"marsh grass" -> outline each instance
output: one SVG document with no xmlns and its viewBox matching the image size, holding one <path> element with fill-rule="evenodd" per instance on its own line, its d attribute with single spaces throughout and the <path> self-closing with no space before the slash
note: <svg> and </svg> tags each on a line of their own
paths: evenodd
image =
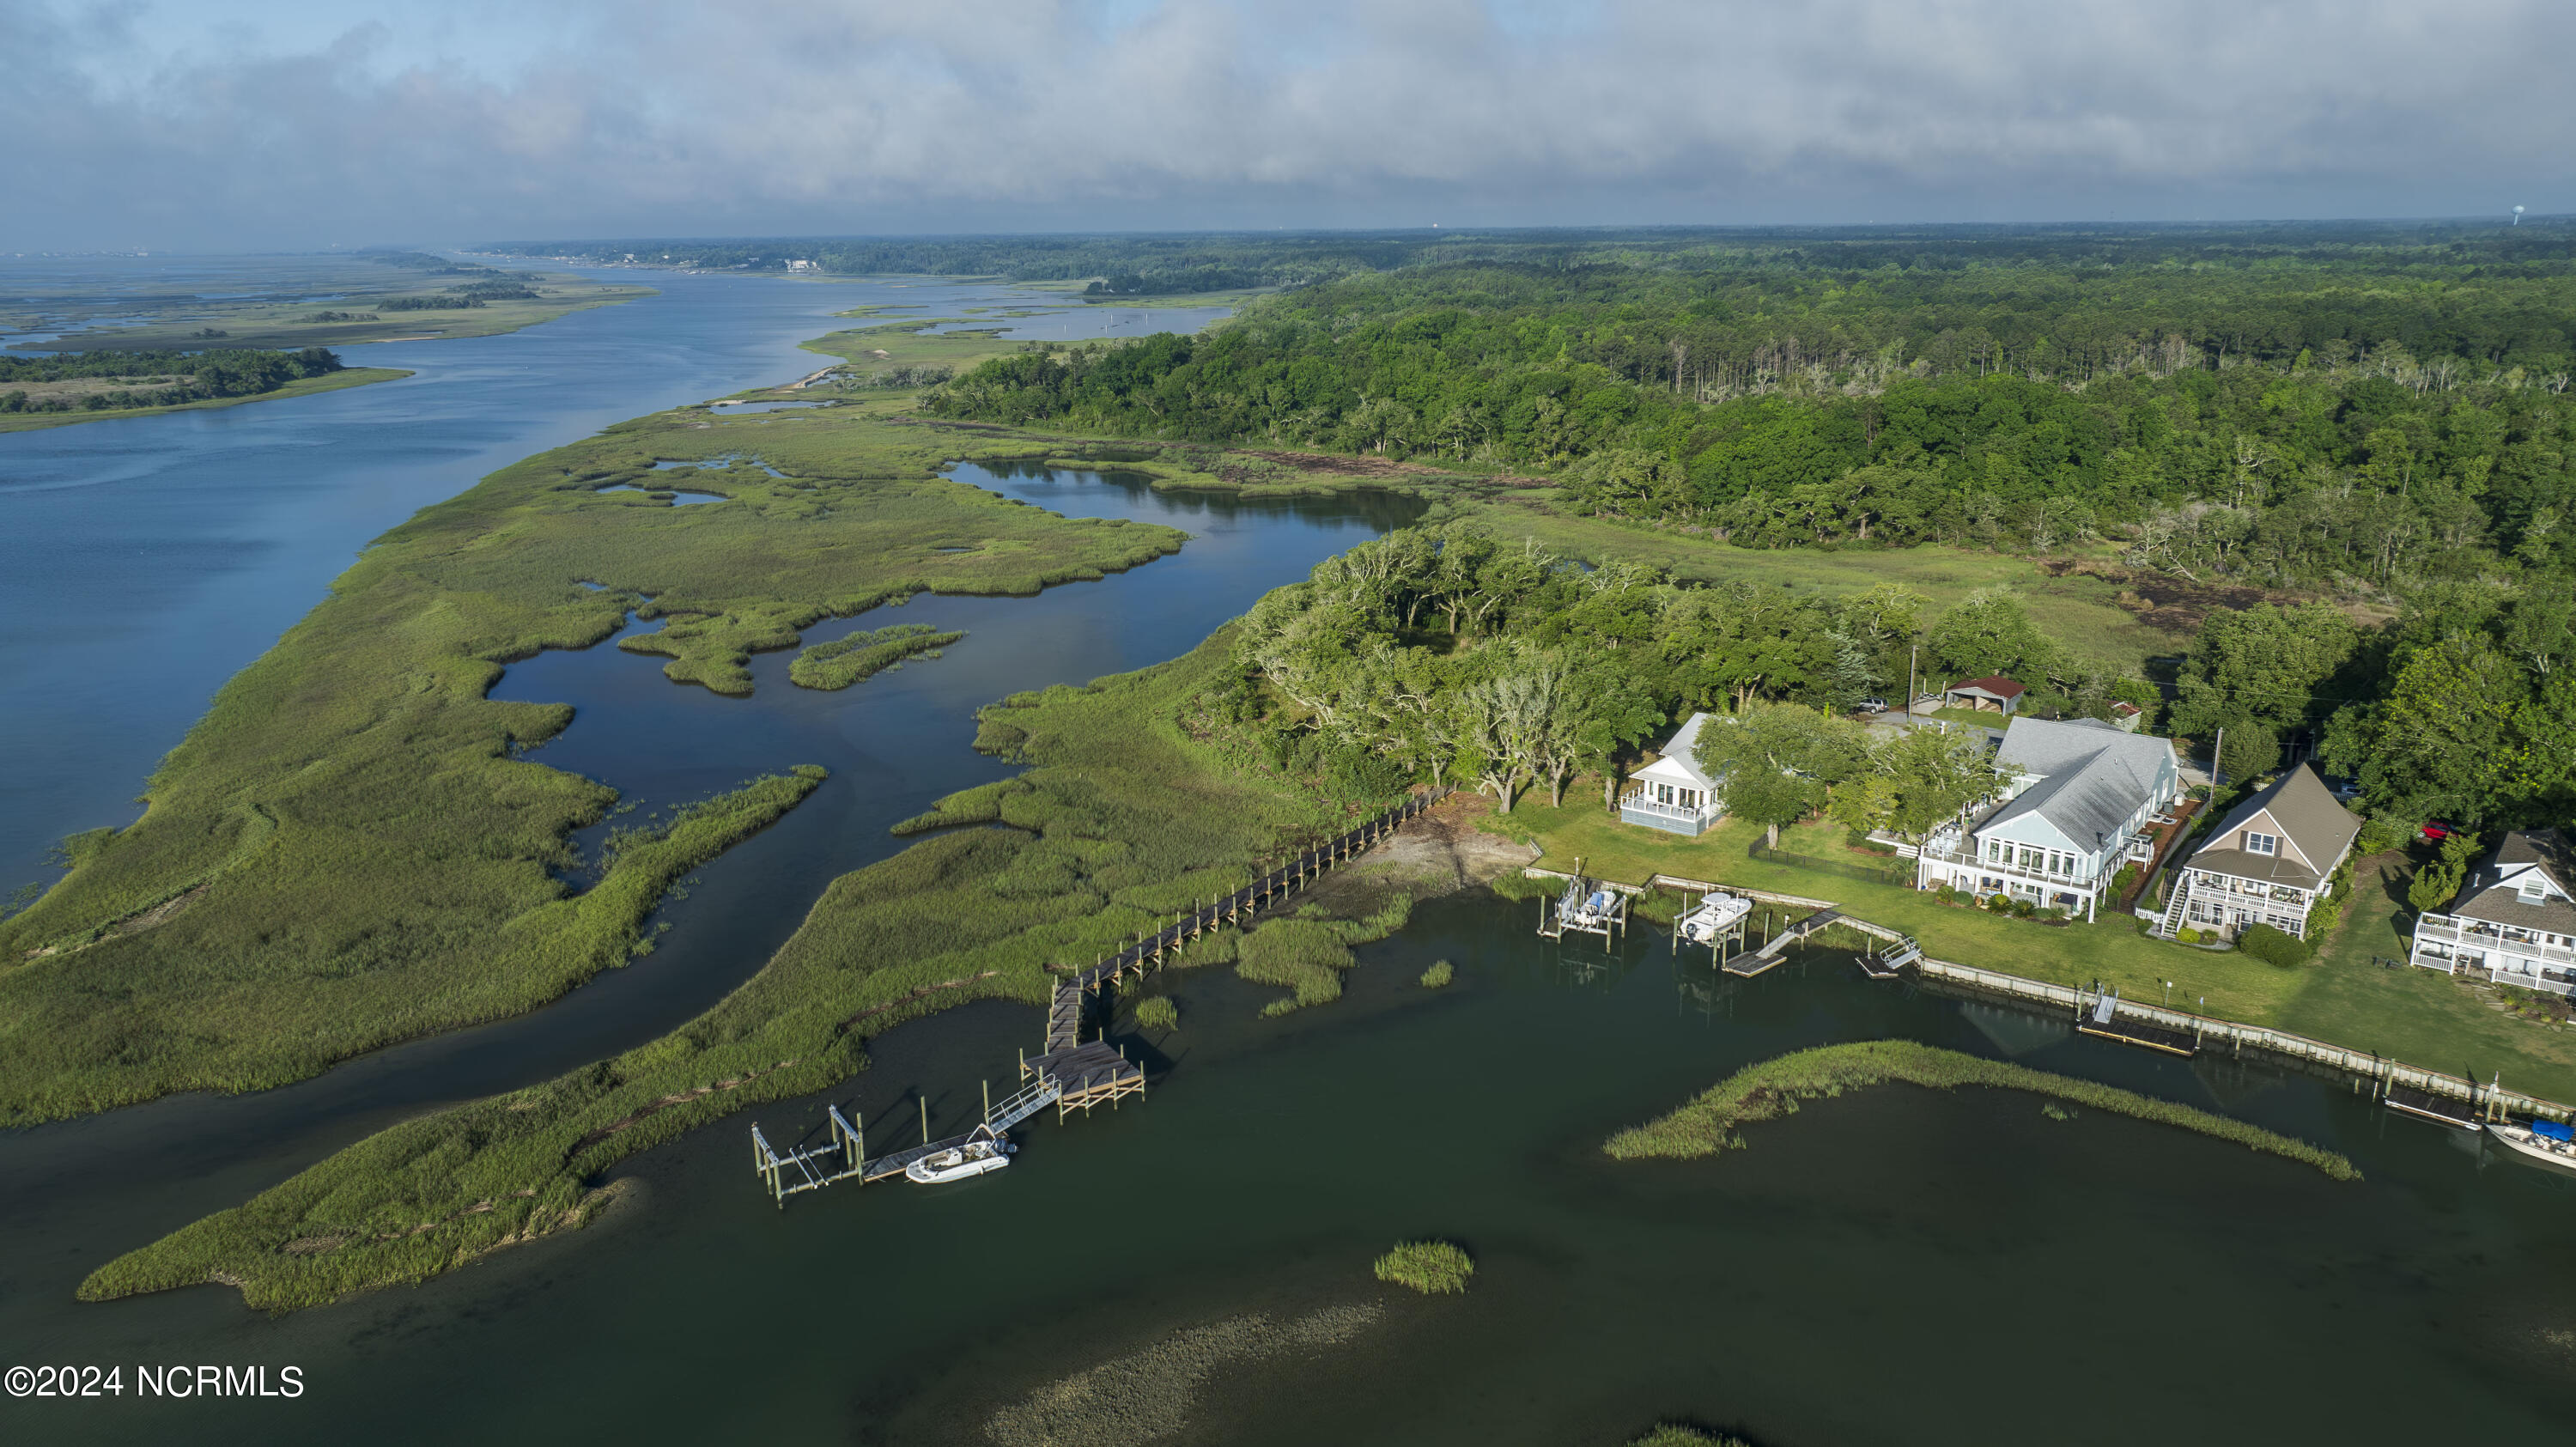
<svg viewBox="0 0 2576 1447">
<path fill-rule="evenodd" d="M 800 686 L 824 691 L 845 688 L 914 657 L 937 659 L 941 650 L 966 637 L 963 631 L 942 631 L 927 625 L 899 624 L 808 647 L 790 664 L 790 680 Z"/>
<path fill-rule="evenodd" d="M 2337 1180 L 2358 1180 L 2361 1174 L 2344 1156 L 2240 1121 L 2107 1086 L 1901 1040 L 1883 1040 L 1813 1048 L 1749 1066 L 1662 1118 L 1615 1133 L 1603 1147 L 1615 1159 L 1702 1157 L 1743 1145 L 1739 1127 L 1796 1113 L 1800 1100 L 1838 1096 L 1845 1091 L 1896 1081 L 1940 1090 L 1980 1086 L 2019 1090 L 2192 1131 L 2310 1165 Z"/>
<path fill-rule="evenodd" d="M 1627 1447 L 1749 1447 L 1735 1437 L 1711 1434 L 1677 1423 L 1663 1423 L 1644 1435 L 1631 1441 Z"/>
<path fill-rule="evenodd" d="M 1439 988 L 1448 986 L 1454 978 L 1454 967 L 1451 961 L 1444 958 L 1435 962 L 1424 971 L 1420 978 L 1420 985 L 1429 988 Z"/>
<path fill-rule="evenodd" d="M 1464 1250 L 1451 1243 L 1440 1241 L 1402 1242 L 1374 1262 L 1374 1274 L 1379 1281 L 1405 1286 L 1423 1294 L 1463 1294 L 1476 1268 Z"/>
<path fill-rule="evenodd" d="M 0 1128 L 86 1113 L 185 1089 L 236 1091 L 279 1086 L 381 1045 L 531 1010 L 630 954 L 633 932 L 664 886 L 801 799 L 812 781 L 764 785 L 642 856 L 624 848 L 606 878 L 576 897 L 557 875 L 575 865 L 568 831 L 600 821 L 619 801 L 611 790 L 523 755 L 568 725 L 569 707 L 488 699 L 505 665 L 548 647 L 586 647 L 620 630 L 628 610 L 671 621 L 647 645 L 671 653 L 670 677 L 741 692 L 749 649 L 795 644 L 798 628 L 926 591 L 1025 595 L 1174 552 L 1185 536 L 1170 528 L 1058 517 L 934 475 L 951 458 L 977 455 L 978 439 L 896 427 L 842 411 L 698 425 L 688 413 L 651 416 L 504 469 L 383 536 L 275 647 L 233 678 L 148 784 L 149 809 L 134 826 L 84 842 L 56 887 L 0 924 Z M 656 461 L 724 463 L 753 451 L 766 465 L 721 466 L 726 504 L 679 508 L 599 487 L 654 478 Z M 1096 901 L 1009 895 L 1003 918 Z M 1269 843 L 1273 815 L 1256 808 L 1238 836 Z M 924 956 L 954 953 L 925 937 Z"/>
<path fill-rule="evenodd" d="M 1002 791 L 971 790 L 941 803 L 1005 827 L 943 831 L 830 884 L 795 935 L 735 993 L 667 1037 L 523 1090 L 434 1112 L 371 1136 L 252 1199 L 102 1266 L 80 1288 L 90 1300 L 222 1279 L 260 1310 L 315 1305 L 358 1290 L 432 1276 L 504 1246 L 582 1224 L 590 1185 L 617 1162 L 736 1110 L 828 1088 L 864 1067 L 869 1036 L 951 1005 L 992 997 L 1041 1004 L 1051 990 L 1050 964 L 1088 964 L 1192 904 L 1246 883 L 1264 859 L 1347 826 L 1339 804 L 1237 769 L 1181 723 L 1199 694 L 1224 682 L 1233 636 L 1226 628 L 1185 658 L 1141 672 L 1016 697 L 985 711 L 1029 768 Z M 1312 964 L 1403 924 L 1405 900 L 1366 921 L 1271 920 L 1242 941 L 1288 923 L 1280 956 Z"/>
<path fill-rule="evenodd" d="M 1138 1002 L 1134 1014 L 1136 1024 L 1143 1028 L 1169 1031 L 1178 1028 L 1179 1013 L 1175 1003 L 1169 996 L 1153 996 Z"/>
</svg>

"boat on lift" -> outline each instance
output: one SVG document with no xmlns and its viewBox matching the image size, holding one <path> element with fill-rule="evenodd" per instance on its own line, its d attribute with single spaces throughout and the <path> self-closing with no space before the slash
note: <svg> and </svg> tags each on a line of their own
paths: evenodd
<svg viewBox="0 0 2576 1447">
<path fill-rule="evenodd" d="M 1712 893 L 1676 923 L 1682 939 L 1697 945 L 1708 945 L 1739 925 L 1750 912 L 1752 902 L 1746 897 Z"/>
<path fill-rule="evenodd" d="M 905 1167 L 906 1178 L 919 1184 L 936 1184 L 966 1179 L 1007 1167 L 1016 1148 L 1002 1137 L 987 1135 L 981 1128 L 963 1144 L 914 1160 Z"/>
<path fill-rule="evenodd" d="M 2487 1135 L 2525 1160 L 2568 1174 L 2576 1174 L 2576 1130 L 2565 1124 L 2536 1120 L 2526 1126 L 2489 1122 L 2483 1127 Z"/>
<path fill-rule="evenodd" d="M 1578 876 L 1570 881 L 1558 905 L 1559 919 L 1564 926 L 1587 931 L 1601 931 L 1612 919 L 1616 911 L 1615 893 L 1606 887 L 1592 888 L 1592 882 Z"/>
</svg>

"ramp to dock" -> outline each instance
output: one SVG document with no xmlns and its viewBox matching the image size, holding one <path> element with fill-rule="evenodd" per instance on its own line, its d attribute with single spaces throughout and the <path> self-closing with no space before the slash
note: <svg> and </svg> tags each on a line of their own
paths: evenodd
<svg viewBox="0 0 2576 1447">
<path fill-rule="evenodd" d="M 1760 975 L 1781 962 L 1788 948 L 1843 918 L 1838 910 L 1828 906 L 1787 925 L 1756 951 L 1736 958 L 1720 966 L 1724 973 L 1747 978 Z"/>
</svg>

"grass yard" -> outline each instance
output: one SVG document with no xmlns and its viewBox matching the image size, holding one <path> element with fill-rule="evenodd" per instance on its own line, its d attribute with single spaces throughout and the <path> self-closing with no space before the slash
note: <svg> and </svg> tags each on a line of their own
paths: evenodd
<svg viewBox="0 0 2576 1447">
<path fill-rule="evenodd" d="M 1681 579 L 1700 582 L 1744 580 L 1804 595 L 1860 592 L 1880 583 L 1894 583 L 1922 592 L 1938 610 L 1982 589 L 2006 589 L 2026 608 L 2041 631 L 2065 645 L 2077 658 L 2138 675 L 2146 658 L 2180 652 L 2188 637 L 2151 628 L 2118 604 L 2119 587 L 2094 575 L 2049 576 L 2029 559 L 1934 544 L 1895 550 L 1748 549 L 1677 533 L 1563 513 L 1504 493 L 1490 500 L 1463 504 L 1460 510 L 1506 538 L 1530 536 L 1552 551 L 1594 562 L 1620 558 L 1650 564 Z"/>
<path fill-rule="evenodd" d="M 318 377 L 298 378 L 270 392 L 201 400 L 174 405 L 72 412 L 0 413 L 0 433 L 46 428 L 92 421 L 155 415 L 181 411 L 218 409 L 249 403 L 288 399 L 394 380 L 413 375 L 410 370 L 386 368 L 347 368 Z"/>
<path fill-rule="evenodd" d="M 2487 994 L 2430 971 L 2374 967 L 2371 957 L 2404 955 L 2393 925 L 2403 907 L 2405 858 L 2392 854 L 2362 865 L 2345 921 L 2314 960 L 2299 969 L 2277 969 L 2236 951 L 2220 953 L 2150 938 L 2122 916 L 2056 927 L 1943 904 L 1932 894 L 1837 873 L 1904 865 L 1847 849 L 1840 827 L 1813 823 L 1783 831 L 1781 852 L 1816 862 L 1811 866 L 1747 854 L 1761 831 L 1732 820 L 1695 840 L 1620 823 L 1569 790 L 1569 807 L 1551 810 L 1542 798 L 1485 818 L 1482 828 L 1539 845 L 1542 867 L 1571 870 L 1578 855 L 1587 874 L 1637 884 L 1658 873 L 1834 901 L 1853 915 L 1911 932 L 1934 957 L 2062 984 L 2109 983 L 2127 998 L 2162 1003 L 2170 979 L 2174 1006 L 2395 1056 L 2413 1065 L 2486 1079 L 2500 1070 L 2508 1087 L 2576 1103 L 2576 1031 L 2507 1016 L 2487 1004 Z"/>
</svg>

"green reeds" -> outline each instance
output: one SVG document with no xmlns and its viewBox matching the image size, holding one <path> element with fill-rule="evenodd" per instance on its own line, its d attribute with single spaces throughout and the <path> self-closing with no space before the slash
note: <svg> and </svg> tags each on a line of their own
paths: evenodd
<svg viewBox="0 0 2576 1447">
<path fill-rule="evenodd" d="M 1454 968 L 1450 960 L 1442 959 L 1434 963 L 1425 970 L 1420 978 L 1421 985 L 1430 988 L 1438 988 L 1448 986 L 1454 978 Z"/>
<path fill-rule="evenodd" d="M 1881 1040 L 1808 1049 L 1747 1067 L 1663 1118 L 1618 1132 L 1603 1145 L 1614 1159 L 1702 1157 L 1743 1144 L 1738 1127 L 1795 1113 L 1798 1103 L 1890 1081 L 1941 1089 L 1980 1086 L 2020 1090 L 2193 1131 L 2307 1164 L 2340 1181 L 2359 1180 L 2360 1172 L 2341 1155 L 2247 1123 L 2116 1088 L 1902 1040 Z"/>
<path fill-rule="evenodd" d="M 1135 1009 L 1135 1021 L 1139 1027 L 1168 1031 L 1176 1029 L 1179 1021 L 1179 1013 L 1173 1000 L 1167 996 L 1154 996 L 1139 1002 Z"/>
<path fill-rule="evenodd" d="M 938 658 L 942 649 L 966 637 L 963 631 L 944 632 L 926 625 L 902 624 L 854 633 L 840 640 L 809 646 L 790 664 L 790 679 L 799 686 L 821 690 L 842 689 L 913 657 Z"/>
<path fill-rule="evenodd" d="M 1463 1294 L 1476 1267 L 1463 1249 L 1444 1241 L 1402 1242 L 1374 1262 L 1374 1273 L 1378 1280 L 1407 1287 L 1423 1294 Z"/>
</svg>

